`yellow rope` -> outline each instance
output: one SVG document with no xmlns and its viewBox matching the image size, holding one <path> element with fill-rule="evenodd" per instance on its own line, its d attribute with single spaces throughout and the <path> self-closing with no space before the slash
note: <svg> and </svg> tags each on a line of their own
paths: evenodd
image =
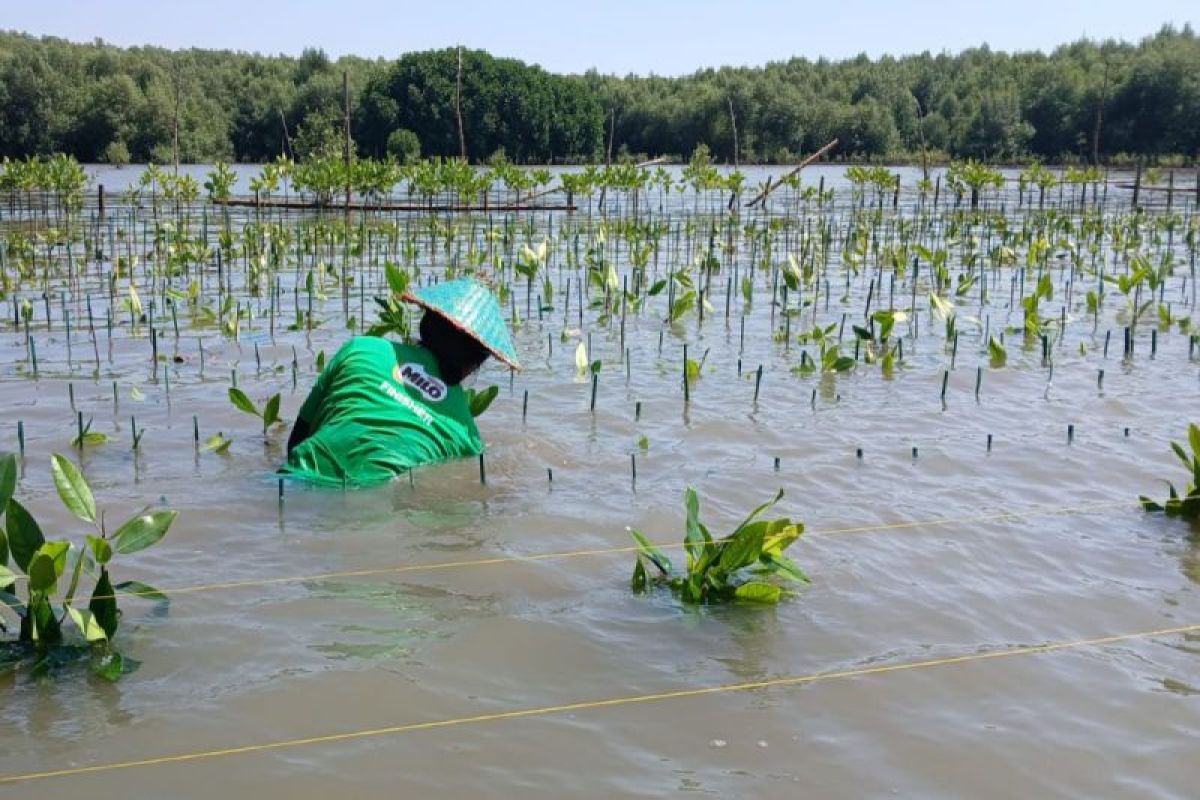
<svg viewBox="0 0 1200 800">
<path fill-rule="evenodd" d="M 712 686 L 594 700 L 367 729 L 224 748 L 178 753 L 137 760 L 104 763 L 31 773 L 0 775 L 0 784 L 4 784 L 201 760 L 312 745 L 349 741 L 359 739 L 487 722 L 544 716 L 586 710 L 758 689 L 789 686 L 980 661 L 1010 656 L 1029 655 L 1104 645 L 1136 639 L 1200 631 L 1200 623 L 1181 626 L 1039 645 L 1015 647 L 987 652 L 900 663 Z"/>
<path fill-rule="evenodd" d="M 638 552 L 640 548 L 634 544 L 622 546 L 471 559 L 420 564 L 398 565 L 290 576 L 209 583 L 168 588 L 160 591 L 173 595 L 324 580 L 371 577 L 384 575 L 443 570 L 505 564 L 534 563 L 543 561 Z M 1033 508 L 966 517 L 948 518 L 817 530 L 806 532 L 808 536 L 826 536 L 966 524 L 995 522 L 1040 516 L 1086 514 L 1117 507 L 1133 507 L 1137 504 L 1130 501 L 1110 501 L 1075 507 Z M 654 545 L 663 550 L 681 549 L 684 545 L 679 541 Z M 147 595 L 147 592 L 129 591 L 126 595 Z M 97 599 L 110 599 L 116 595 L 97 597 Z"/>
</svg>

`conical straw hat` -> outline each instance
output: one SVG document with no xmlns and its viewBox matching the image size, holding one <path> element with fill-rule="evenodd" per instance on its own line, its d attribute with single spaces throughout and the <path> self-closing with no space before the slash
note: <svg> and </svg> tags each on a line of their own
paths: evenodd
<svg viewBox="0 0 1200 800">
<path fill-rule="evenodd" d="M 514 369 L 520 369 L 515 347 L 496 297 L 486 286 L 472 279 L 457 279 L 405 292 L 402 299 L 439 314 L 483 345 L 496 358 Z"/>
</svg>

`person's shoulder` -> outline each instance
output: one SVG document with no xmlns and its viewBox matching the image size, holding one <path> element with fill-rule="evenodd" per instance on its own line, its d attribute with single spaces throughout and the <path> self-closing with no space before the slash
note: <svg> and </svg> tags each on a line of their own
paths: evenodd
<svg viewBox="0 0 1200 800">
<path fill-rule="evenodd" d="M 347 353 L 368 353 L 391 352 L 392 342 L 377 336 L 362 335 L 360 336 L 354 336 L 343 345 L 342 352 Z"/>
</svg>

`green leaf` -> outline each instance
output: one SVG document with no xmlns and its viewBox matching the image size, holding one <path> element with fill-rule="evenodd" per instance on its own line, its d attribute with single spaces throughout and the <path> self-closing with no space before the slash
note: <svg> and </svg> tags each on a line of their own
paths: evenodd
<svg viewBox="0 0 1200 800">
<path fill-rule="evenodd" d="M 14 562 L 22 571 L 27 572 L 29 564 L 33 556 L 45 541 L 41 530 L 36 521 L 16 499 L 10 499 L 7 504 L 5 517 L 8 540 Z"/>
<path fill-rule="evenodd" d="M 699 502 L 697 492 L 689 486 L 685 492 L 686 523 L 685 534 L 685 549 L 687 554 L 688 572 L 690 576 L 703 557 L 705 540 L 700 528 L 699 517 Z"/>
<path fill-rule="evenodd" d="M 268 400 L 263 413 L 264 426 L 268 426 L 280 421 L 279 412 L 281 400 L 281 396 L 278 392 Z"/>
<path fill-rule="evenodd" d="M 177 516 L 177 512 L 172 510 L 161 510 L 133 517 L 118 529 L 112 537 L 113 546 L 117 553 L 126 554 L 140 551 L 158 542 L 165 534 Z"/>
<path fill-rule="evenodd" d="M 849 356 L 841 356 L 834 361 L 833 368 L 837 373 L 845 372 L 853 370 L 855 366 L 855 360 Z"/>
<path fill-rule="evenodd" d="M 92 672 L 98 677 L 113 682 L 134 671 L 140 666 L 140 662 L 128 656 L 124 656 L 116 650 L 108 648 L 92 666 Z"/>
<path fill-rule="evenodd" d="M 0 587 L 8 587 L 14 583 L 16 575 L 4 565 L 0 565 Z"/>
<path fill-rule="evenodd" d="M 675 300 L 671 307 L 669 317 L 669 321 L 673 323 L 677 321 L 688 312 L 695 307 L 697 294 L 694 290 L 689 290 Z"/>
<path fill-rule="evenodd" d="M 395 263 L 389 262 L 385 262 L 385 274 L 388 285 L 391 291 L 397 295 L 401 295 L 406 292 L 409 284 L 409 275 L 403 271 Z"/>
<path fill-rule="evenodd" d="M 1007 353 L 1005 347 L 993 336 L 989 336 L 988 348 L 990 361 L 990 365 L 994 368 L 1004 367 L 1007 359 Z"/>
<path fill-rule="evenodd" d="M 31 592 L 52 593 L 55 589 L 58 575 L 55 569 L 53 557 L 39 551 L 35 553 L 28 566 L 29 588 Z"/>
<path fill-rule="evenodd" d="M 780 575 L 794 581 L 806 584 L 812 582 L 805 572 L 794 562 L 786 556 L 764 552 L 760 558 L 761 563 L 775 574 Z"/>
<path fill-rule="evenodd" d="M 169 597 L 162 591 L 154 587 L 139 581 L 133 580 L 129 580 L 116 585 L 114 589 L 118 592 L 153 600 L 163 603 L 169 603 Z"/>
<path fill-rule="evenodd" d="M 790 519 L 782 518 L 771 522 L 764 538 L 763 552 L 778 556 L 801 536 L 804 530 L 804 523 L 797 522 L 793 523 Z"/>
<path fill-rule="evenodd" d="M 15 454 L 8 453 L 0 457 L 0 509 L 6 507 L 8 501 L 13 495 L 15 491 L 18 472 L 18 463 Z"/>
<path fill-rule="evenodd" d="M 636 559 L 634 571 L 631 580 L 631 587 L 634 592 L 639 593 L 646 591 L 648 580 L 647 576 L 641 557 Z"/>
<path fill-rule="evenodd" d="M 92 535 L 88 535 L 86 539 L 91 550 L 96 564 L 105 565 L 110 561 L 113 553 L 112 547 L 108 541 L 100 537 Z"/>
<path fill-rule="evenodd" d="M 8 562 L 9 550 L 8 545 L 7 536 L 2 528 L 0 528 L 0 566 L 6 566 Z"/>
<path fill-rule="evenodd" d="M 667 285 L 668 281 L 665 279 L 660 279 L 653 284 L 648 290 L 647 294 L 652 297 L 657 295 L 662 292 Z"/>
<path fill-rule="evenodd" d="M 1189 443 L 1193 453 L 1196 457 L 1200 458 L 1200 427 L 1193 423 L 1194 424 L 1189 424 L 1188 435 Z"/>
<path fill-rule="evenodd" d="M 253 403 L 244 392 L 239 389 L 231 387 L 228 391 L 228 395 L 230 400 L 235 407 L 244 412 L 260 418 L 261 415 Z"/>
<path fill-rule="evenodd" d="M 471 415 L 476 418 L 483 414 L 490 406 L 498 395 L 499 389 L 497 385 L 492 385 L 478 392 L 472 389 L 468 389 L 468 405 Z"/>
<path fill-rule="evenodd" d="M 1190 470 L 1192 467 L 1192 460 L 1182 446 L 1176 442 L 1171 442 L 1170 445 L 1173 451 L 1181 460 L 1186 468 Z"/>
<path fill-rule="evenodd" d="M 658 548 L 654 545 L 640 532 L 629 527 L 627 530 L 638 546 L 642 554 L 649 558 L 664 576 L 669 575 L 672 570 L 672 566 L 668 557 Z"/>
<path fill-rule="evenodd" d="M 61 641 L 61 629 L 48 598 L 44 595 L 39 593 L 37 597 L 31 600 L 27 613 L 32 622 L 34 640 L 42 643 L 53 644 Z"/>
<path fill-rule="evenodd" d="M 89 431 L 84 433 L 81 439 L 78 435 L 71 440 L 71 444 L 76 447 L 85 446 L 94 446 L 107 443 L 111 439 L 108 435 L 102 432 L 93 432 Z"/>
<path fill-rule="evenodd" d="M 72 619 L 85 638 L 88 642 L 107 641 L 107 635 L 90 610 L 78 610 L 72 606 L 68 606 L 67 609 Z"/>
<path fill-rule="evenodd" d="M 204 450 L 217 453 L 223 453 L 227 451 L 231 445 L 233 440 L 225 438 L 222 432 L 218 432 L 210 437 L 206 440 Z"/>
<path fill-rule="evenodd" d="M 777 604 L 783 595 L 783 590 L 779 587 L 769 583 L 751 581 L 738 586 L 733 594 L 736 599 L 745 601 L 768 604 Z"/>
<path fill-rule="evenodd" d="M 762 553 L 766 526 L 753 524 L 741 528 L 730 537 L 722 548 L 719 556 L 716 561 L 715 568 L 726 574 L 730 574 L 757 561 Z"/>
<path fill-rule="evenodd" d="M 649 446 L 649 439 L 644 435 L 638 438 L 638 447 L 642 450 L 648 450 Z"/>
<path fill-rule="evenodd" d="M 88 608 L 107 637 L 111 640 L 117 629 L 119 620 L 115 595 L 107 569 L 102 569 L 100 577 L 96 584 Z"/>
<path fill-rule="evenodd" d="M 52 474 L 57 491 L 64 505 L 79 518 L 90 523 L 96 523 L 96 506 L 90 487 L 78 468 L 71 460 L 60 454 L 53 454 L 52 459 Z"/>
</svg>

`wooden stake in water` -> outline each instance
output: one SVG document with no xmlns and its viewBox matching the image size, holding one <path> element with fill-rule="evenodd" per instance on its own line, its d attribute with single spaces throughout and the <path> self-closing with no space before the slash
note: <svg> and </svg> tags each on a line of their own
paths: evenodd
<svg viewBox="0 0 1200 800">
<path fill-rule="evenodd" d="M 981 365 L 977 369 L 975 385 L 975 398 L 978 400 L 980 393 L 983 373 Z"/>
<path fill-rule="evenodd" d="M 1067 440 L 1068 444 L 1073 443 L 1074 433 L 1074 424 L 1068 424 L 1067 431 Z"/>
<path fill-rule="evenodd" d="M 641 401 L 635 401 L 635 421 L 640 421 L 642 406 Z"/>
<path fill-rule="evenodd" d="M 1103 369 L 1098 370 L 1097 383 L 1097 388 L 1103 390 L 1104 375 L 1105 373 Z"/>
<path fill-rule="evenodd" d="M 636 453 L 630 453 L 631 471 L 631 481 L 633 485 L 636 485 L 637 475 L 636 457 Z"/>
<path fill-rule="evenodd" d="M 759 396 L 763 372 L 763 366 L 761 364 L 756 368 L 755 387 L 753 400 L 753 404 L 757 404 Z"/>
<path fill-rule="evenodd" d="M 523 394 L 522 415 L 522 422 L 525 423 L 527 415 L 527 413 L 529 394 L 528 389 L 526 389 Z"/>
<path fill-rule="evenodd" d="M 943 377 L 940 395 L 941 399 L 944 403 L 948 385 L 948 378 L 949 372 L 947 370 L 943 372 Z"/>
<path fill-rule="evenodd" d="M 22 420 L 18 420 L 17 425 L 17 433 L 19 453 L 22 458 L 25 456 L 25 437 L 24 424 Z"/>
<path fill-rule="evenodd" d="M 284 503 L 284 479 L 280 478 L 278 481 L 278 504 L 281 508 Z"/>
<path fill-rule="evenodd" d="M 69 382 L 68 385 L 69 405 L 72 410 L 75 410 L 75 401 L 73 383 Z"/>
<path fill-rule="evenodd" d="M 84 428 L 82 416 L 82 412 L 77 412 L 78 447 L 82 450 L 84 443 Z"/>
<path fill-rule="evenodd" d="M 590 411 L 594 414 L 597 393 L 598 381 L 598 373 L 592 372 L 591 390 Z"/>
<path fill-rule="evenodd" d="M 486 479 L 485 458 L 483 453 L 480 453 L 478 458 L 479 464 L 479 475 L 481 484 L 486 484 Z"/>
<path fill-rule="evenodd" d="M 685 404 L 690 403 L 690 391 L 688 371 L 688 346 L 685 342 L 683 346 L 683 384 Z"/>
<path fill-rule="evenodd" d="M 990 432 L 987 436 L 987 440 L 986 449 L 989 454 L 992 450 L 993 436 Z"/>
</svg>

